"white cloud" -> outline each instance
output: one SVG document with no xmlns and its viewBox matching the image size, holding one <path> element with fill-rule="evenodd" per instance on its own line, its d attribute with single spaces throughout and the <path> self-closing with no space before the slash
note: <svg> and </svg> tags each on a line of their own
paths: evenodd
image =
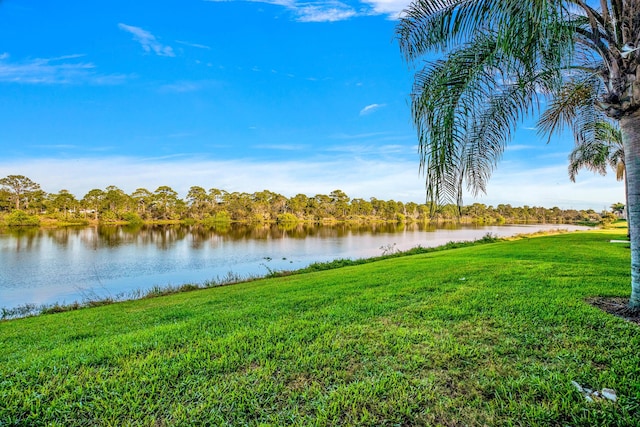
<svg viewBox="0 0 640 427">
<path fill-rule="evenodd" d="M 160 86 L 160 91 L 163 92 L 183 93 L 190 92 L 195 92 L 200 90 L 200 85 L 196 82 L 176 82 L 178 83 L 173 83 Z"/>
<path fill-rule="evenodd" d="M 176 40 L 176 43 L 184 45 L 191 47 L 210 50 L 212 48 L 211 47 L 206 45 L 194 43 L 192 43 L 184 41 Z"/>
<path fill-rule="evenodd" d="M 14 62 L 8 61 L 9 55 L 5 53 L 0 56 L 0 82 L 6 82 L 26 84 L 94 84 L 101 85 L 118 84 L 123 82 L 129 77 L 124 75 L 101 75 L 97 73 L 95 64 L 88 62 L 70 61 L 86 56 L 79 54 L 69 55 L 52 58 L 39 58 Z"/>
<path fill-rule="evenodd" d="M 370 5 L 373 10 L 374 14 L 379 14 L 388 15 L 391 19 L 396 19 L 400 16 L 402 11 L 408 7 L 412 0 L 363 0 L 363 3 Z"/>
<path fill-rule="evenodd" d="M 370 114 L 379 109 L 385 106 L 387 104 L 372 104 L 365 106 L 360 112 L 360 116 L 366 115 Z"/>
<path fill-rule="evenodd" d="M 356 11 L 341 3 L 337 3 L 336 5 L 308 5 L 296 7 L 297 20 L 300 22 L 333 22 L 347 20 L 357 15 Z"/>
<path fill-rule="evenodd" d="M 540 148 L 541 147 L 533 145 L 517 144 L 509 144 L 505 149 L 505 151 L 510 151 L 512 152 L 517 151 L 532 150 L 536 150 Z"/>
<path fill-rule="evenodd" d="M 197 81 L 179 81 L 162 85 L 159 89 L 160 92 L 165 93 L 183 93 L 194 92 L 206 89 L 217 86 L 219 83 L 213 80 L 201 80 Z"/>
<path fill-rule="evenodd" d="M 297 1 L 293 0 L 248 0 L 246 1 L 253 2 L 263 3 L 282 6 L 287 7 L 295 7 Z M 218 0 L 207 0 L 210 1 L 220 1 Z M 221 0 L 224 1 L 231 1 L 229 0 Z"/>
<path fill-rule="evenodd" d="M 331 22 L 347 20 L 361 14 L 353 8 L 341 1 L 333 0 L 310 2 L 301 2 L 293 0 L 235 0 L 237 1 L 243 1 L 267 4 L 284 7 L 292 12 L 297 22 Z M 219 2 L 234 1 L 234 0 L 205 0 L 211 2 Z"/>
<path fill-rule="evenodd" d="M 170 138 L 178 138 L 180 139 L 194 136 L 196 134 L 189 132 L 177 132 L 179 133 L 175 133 L 169 134 L 165 137 Z"/>
<path fill-rule="evenodd" d="M 336 189 L 341 189 L 352 197 L 368 198 L 373 197 L 408 201 L 424 199 L 423 185 L 418 173 L 417 163 L 411 162 L 388 162 L 348 158 L 325 160 L 283 161 L 226 160 L 203 160 L 193 157 L 179 157 L 171 159 L 145 159 L 121 157 L 99 157 L 93 158 L 63 159 L 55 158 L 0 162 L 0 177 L 15 174 L 25 175 L 42 186 L 45 191 L 55 192 L 65 188 L 80 198 L 93 188 L 105 188 L 110 185 L 114 185 L 129 193 L 142 186 L 152 191 L 162 185 L 169 185 L 184 197 L 190 186 L 199 185 L 208 188 L 214 187 L 230 191 L 254 192 L 268 189 L 290 197 L 300 193 L 310 195 L 327 194 Z"/>
<path fill-rule="evenodd" d="M 346 153 L 350 153 L 355 156 L 386 155 L 405 155 L 407 152 L 407 147 L 403 145 L 391 144 L 368 143 L 366 144 L 352 144 L 333 146 L 325 149 L 330 152 Z"/>
<path fill-rule="evenodd" d="M 500 203 L 509 204 L 513 206 L 541 206 L 549 208 L 555 206 L 565 209 L 586 209 L 591 208 L 597 211 L 607 208 L 612 204 L 618 202 L 624 202 L 624 187 L 622 183 L 615 180 L 615 174 L 611 173 L 604 177 L 584 171 L 579 175 L 576 183 L 572 183 L 568 177 L 566 163 L 534 168 L 526 168 L 522 163 L 514 162 L 500 164 L 493 175 L 487 187 L 487 194 L 474 199 L 469 194 L 464 198 L 465 205 L 476 201 L 494 206 Z"/>
<path fill-rule="evenodd" d="M 331 138 L 338 139 L 367 139 L 387 135 L 387 133 L 383 132 L 368 132 L 370 133 L 350 134 L 346 134 L 344 133 L 332 135 Z"/>
<path fill-rule="evenodd" d="M 253 147 L 259 149 L 283 151 L 300 151 L 307 150 L 310 148 L 306 145 L 302 144 L 260 144 Z"/>
<path fill-rule="evenodd" d="M 159 56 L 175 57 L 172 47 L 161 44 L 153 34 L 139 27 L 131 26 L 119 22 L 118 27 L 122 30 L 131 33 L 134 40 L 140 43 L 145 52 L 153 52 Z"/>
</svg>

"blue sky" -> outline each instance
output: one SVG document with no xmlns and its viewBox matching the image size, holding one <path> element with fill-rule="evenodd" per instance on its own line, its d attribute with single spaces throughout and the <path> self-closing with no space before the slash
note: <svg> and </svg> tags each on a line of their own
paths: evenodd
<svg viewBox="0 0 640 427">
<path fill-rule="evenodd" d="M 0 9 L 0 176 L 15 174 L 26 175 L 52 193 L 65 188 L 80 197 L 91 189 L 115 185 L 130 193 L 140 186 L 152 190 L 167 184 L 185 196 L 189 186 L 251 192 L 267 189 L 289 196 L 325 194 L 339 188 L 352 197 L 424 202 L 424 179 L 418 169 L 417 139 L 410 121 L 408 98 L 414 70 L 402 60 L 394 34 L 398 14 L 409 2 L 405 0 L 389 0 L 298 2 L 294 0 L 241 1 L 81 1 L 3 0 Z M 546 145 L 531 127 L 534 120 L 521 126 L 492 179 L 487 194 L 475 199 L 467 195 L 465 203 L 528 205 L 602 209 L 624 199 L 623 187 L 611 173 L 604 178 L 583 170 L 574 184 L 566 177 L 567 156 L 573 145 L 571 136 L 558 137 Z"/>
</svg>

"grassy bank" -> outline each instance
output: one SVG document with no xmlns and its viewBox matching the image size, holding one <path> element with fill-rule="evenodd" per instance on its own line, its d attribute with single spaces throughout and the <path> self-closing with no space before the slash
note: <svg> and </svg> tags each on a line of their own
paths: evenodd
<svg viewBox="0 0 640 427">
<path fill-rule="evenodd" d="M 325 271 L 256 281 L 242 284 L 0 323 L 0 425 L 449 425 L 637 425 L 640 416 L 640 328 L 588 305 L 585 297 L 629 295 L 629 251 L 625 244 L 610 244 L 609 240 L 623 238 L 626 230 L 602 230 L 501 242 L 391 259 Z M 619 400 L 587 403 L 570 381 L 593 389 L 614 388 Z"/>
</svg>

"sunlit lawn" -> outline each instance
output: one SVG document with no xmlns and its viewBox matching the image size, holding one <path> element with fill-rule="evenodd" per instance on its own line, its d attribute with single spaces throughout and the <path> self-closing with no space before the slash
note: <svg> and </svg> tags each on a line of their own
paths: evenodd
<svg viewBox="0 0 640 427">
<path fill-rule="evenodd" d="M 362 265 L 292 276 L 0 323 L 0 425 L 448 425 L 572 425 L 640 425 L 640 327 L 589 306 L 583 299 L 593 296 L 629 296 L 629 250 L 626 244 L 611 244 L 609 240 L 623 238 L 627 230 L 605 230 L 517 240 L 391 259 Z M 588 403 L 570 381 L 593 389 L 614 388 L 619 400 Z"/>
</svg>

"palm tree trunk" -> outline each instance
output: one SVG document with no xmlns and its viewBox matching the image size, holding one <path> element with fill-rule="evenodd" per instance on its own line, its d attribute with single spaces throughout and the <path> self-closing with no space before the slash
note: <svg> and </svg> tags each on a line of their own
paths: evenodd
<svg viewBox="0 0 640 427">
<path fill-rule="evenodd" d="M 640 111 L 637 111 L 632 114 L 619 119 L 622 132 L 625 157 L 625 162 L 627 178 L 627 190 L 628 194 L 627 211 L 631 245 L 631 294 L 629 306 L 634 309 L 640 309 Z"/>
<path fill-rule="evenodd" d="M 625 219 L 628 225 L 629 223 L 629 199 L 628 180 L 627 175 L 625 170 L 624 178 L 625 202 L 625 206 L 624 213 Z M 630 229 L 628 229 L 628 236 L 630 239 Z"/>
</svg>

